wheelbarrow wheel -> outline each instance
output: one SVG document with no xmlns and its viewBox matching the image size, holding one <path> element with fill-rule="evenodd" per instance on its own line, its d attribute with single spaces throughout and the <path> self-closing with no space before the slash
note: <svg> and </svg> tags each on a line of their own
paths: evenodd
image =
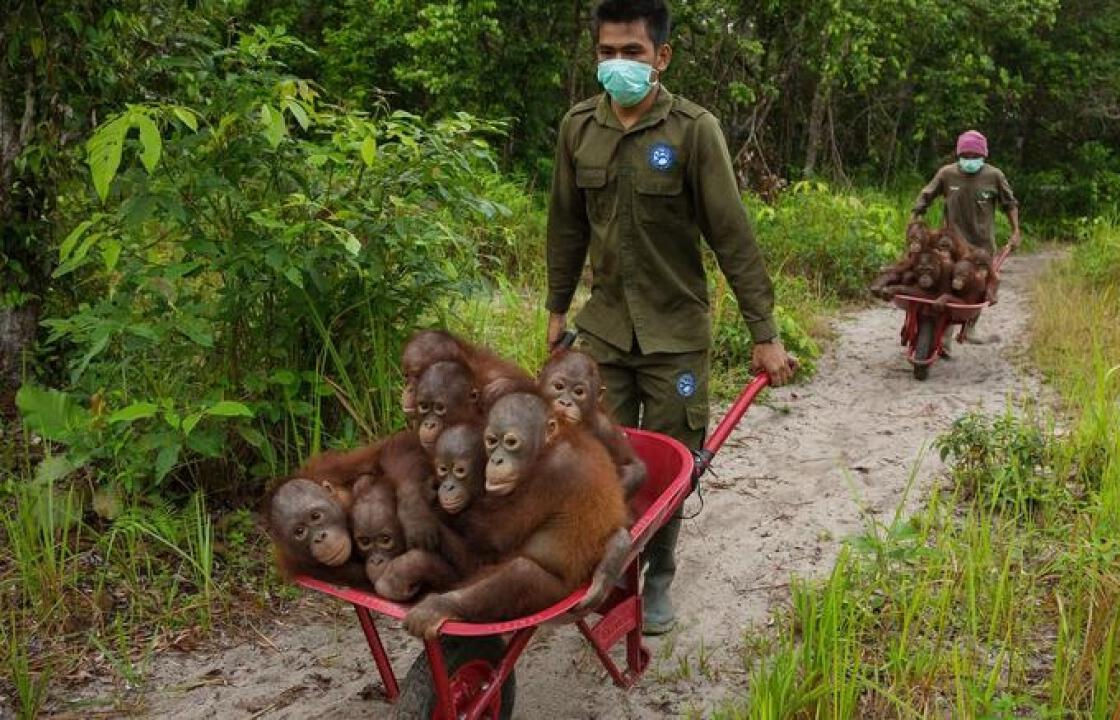
<svg viewBox="0 0 1120 720">
<path fill-rule="evenodd" d="M 484 691 L 490 674 L 500 663 L 506 648 L 500 637 L 447 637 L 441 640 L 450 679 L 452 699 L 457 714 Z M 438 705 L 435 687 L 426 653 L 421 653 L 413 663 L 403 682 L 396 712 L 398 720 L 427 720 L 433 717 Z M 515 673 L 511 672 L 496 699 L 500 705 L 496 717 L 506 720 L 511 717 L 516 691 Z M 490 712 L 482 716 L 490 719 Z"/>
<path fill-rule="evenodd" d="M 913 365 L 913 375 L 916 380 L 923 381 L 928 378 L 931 366 L 929 362 L 933 353 L 935 326 L 934 318 L 920 318 L 915 347 L 915 352 L 914 356 L 916 361 Z"/>
</svg>

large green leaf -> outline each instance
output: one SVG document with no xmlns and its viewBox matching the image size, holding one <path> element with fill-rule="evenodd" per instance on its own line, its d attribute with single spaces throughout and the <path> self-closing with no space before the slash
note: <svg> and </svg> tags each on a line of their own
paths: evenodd
<svg viewBox="0 0 1120 720">
<path fill-rule="evenodd" d="M 85 431 L 90 420 L 88 411 L 81 407 L 73 397 L 66 393 L 53 389 L 40 388 L 30 384 L 24 384 L 16 394 L 16 404 L 27 426 L 47 439 L 60 442 L 68 442 L 72 440 L 75 433 Z"/>
<path fill-rule="evenodd" d="M 206 410 L 206 414 L 214 416 L 224 416 L 228 417 L 237 416 L 254 417 L 253 412 L 245 404 L 235 401 L 219 401 Z"/>
<path fill-rule="evenodd" d="M 261 122 L 264 127 L 264 134 L 270 145 L 274 148 L 278 146 L 287 132 L 287 129 L 281 111 L 268 104 L 264 104 L 261 108 Z"/>
<path fill-rule="evenodd" d="M 87 144 L 87 159 L 91 172 L 95 189 L 102 202 L 106 200 L 111 182 L 115 177 L 120 165 L 124 139 L 131 125 L 130 116 L 121 115 L 98 128 Z"/>
<path fill-rule="evenodd" d="M 148 172 L 153 172 L 159 161 L 162 149 L 162 142 L 158 128 L 155 123 L 149 116 L 141 114 L 136 117 L 136 124 L 139 130 L 139 136 L 142 147 L 141 160 Z"/>
<path fill-rule="evenodd" d="M 136 402 L 113 413 L 108 419 L 108 423 L 131 422 L 139 419 L 153 417 L 159 408 L 156 404 L 149 402 Z"/>
</svg>

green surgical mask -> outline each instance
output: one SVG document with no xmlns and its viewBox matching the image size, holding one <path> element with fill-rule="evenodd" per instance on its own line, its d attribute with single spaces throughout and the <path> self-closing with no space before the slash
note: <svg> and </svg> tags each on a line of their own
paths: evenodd
<svg viewBox="0 0 1120 720">
<path fill-rule="evenodd" d="M 597 71 L 597 78 L 609 95 L 622 107 L 631 107 L 639 103 L 648 95 L 654 84 L 651 80 L 654 68 L 647 63 L 624 59 L 613 59 L 600 62 Z"/>
<path fill-rule="evenodd" d="M 967 174 L 975 174 L 980 171 L 984 164 L 985 163 L 984 158 L 958 158 L 958 165 L 961 171 Z"/>
</svg>

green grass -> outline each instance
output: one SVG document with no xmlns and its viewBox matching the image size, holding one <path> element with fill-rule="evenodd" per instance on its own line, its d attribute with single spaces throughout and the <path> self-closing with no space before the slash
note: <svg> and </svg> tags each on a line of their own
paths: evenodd
<svg viewBox="0 0 1120 720">
<path fill-rule="evenodd" d="M 1063 394 L 1069 415 L 1059 428 L 1039 410 L 993 417 L 970 414 L 958 420 L 938 444 L 953 469 L 949 486 L 933 490 L 924 509 L 911 518 L 868 527 L 863 535 L 847 543 L 829 577 L 820 582 L 794 581 L 791 600 L 767 652 L 743 654 L 750 676 L 745 698 L 726 704 L 715 718 L 985 718 L 1022 717 L 1115 719 L 1120 711 L 1120 368 L 1120 307 L 1115 301 L 1119 232 L 1104 224 L 1074 254 L 1071 262 L 1057 267 L 1041 282 L 1036 299 L 1033 356 Z M 744 641 L 760 646 L 754 633 Z"/>
<path fill-rule="evenodd" d="M 81 484 L 69 486 L 38 480 L 29 474 L 0 476 L 0 576 L 0 693 L 17 698 L 20 717 L 36 717 L 43 708 L 52 681 L 87 667 L 99 657 L 109 669 L 119 691 L 94 703 L 119 708 L 142 679 L 148 658 L 171 636 L 201 636 L 218 620 L 227 622 L 246 610 L 257 612 L 278 585 L 267 543 L 248 510 L 229 510 L 216 525 L 201 493 L 193 493 L 178 507 L 165 500 L 141 498 L 116 506 L 99 504 Z M 115 509 L 112 519 L 97 516 L 94 507 Z"/>
</svg>

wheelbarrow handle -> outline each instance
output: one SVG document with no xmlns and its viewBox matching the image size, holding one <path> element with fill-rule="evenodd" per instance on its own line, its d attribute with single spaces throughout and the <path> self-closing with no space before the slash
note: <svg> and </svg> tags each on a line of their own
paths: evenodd
<svg viewBox="0 0 1120 720">
<path fill-rule="evenodd" d="M 702 448 L 694 452 L 694 459 L 693 480 L 697 480 L 708 468 L 713 458 L 723 445 L 731 433 L 738 424 L 757 396 L 770 382 L 769 374 L 763 371 L 757 375 L 743 389 L 735 401 L 710 435 Z"/>
<path fill-rule="evenodd" d="M 993 260 L 992 267 L 995 272 L 998 273 L 1012 251 L 1012 247 L 1010 243 L 1007 243 L 1000 251 Z"/>
<path fill-rule="evenodd" d="M 560 337 L 549 349 L 552 355 L 571 349 L 574 345 L 577 338 L 577 333 L 572 330 L 565 330 Z"/>
</svg>

